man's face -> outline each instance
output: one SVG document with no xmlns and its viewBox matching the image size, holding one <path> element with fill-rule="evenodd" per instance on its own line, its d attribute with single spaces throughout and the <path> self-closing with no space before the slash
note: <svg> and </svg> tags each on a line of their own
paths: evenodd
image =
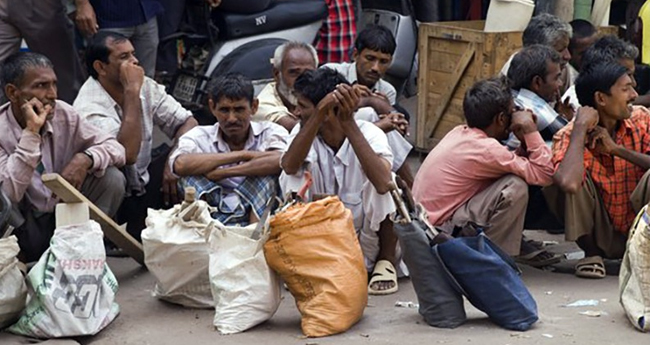
<svg viewBox="0 0 650 345">
<path fill-rule="evenodd" d="M 547 102 L 551 102 L 556 100 L 560 88 L 562 84 L 562 73 L 561 69 L 560 64 L 547 61 L 547 74 L 543 77 L 540 76 L 537 88 L 536 93 Z"/>
<path fill-rule="evenodd" d="M 54 114 L 54 108 L 57 97 L 57 78 L 55 73 L 52 68 L 46 67 L 28 67 L 25 71 L 20 85 L 9 84 L 6 90 L 10 90 L 7 95 L 11 102 L 20 106 L 33 98 L 37 98 L 44 106 L 49 105 L 53 108 L 48 117 L 48 121 Z"/>
<path fill-rule="evenodd" d="M 364 49 L 359 53 L 355 48 L 353 55 L 356 65 L 357 78 L 359 83 L 368 87 L 371 88 L 376 84 L 378 80 L 384 76 L 392 61 L 392 55 L 368 49 Z"/>
<path fill-rule="evenodd" d="M 582 58 L 586 50 L 593 45 L 598 37 L 595 33 L 594 35 L 588 37 L 584 37 L 576 40 L 575 44 L 571 52 L 570 51 L 571 56 L 570 61 L 571 65 L 579 71 L 582 66 Z"/>
<path fill-rule="evenodd" d="M 621 120 L 630 118 L 632 111 L 632 103 L 638 95 L 633 86 L 633 80 L 626 74 L 619 78 L 615 84 L 610 89 L 610 95 L 604 94 L 603 92 L 602 104 L 599 104 L 599 110 L 605 113 L 605 115 L 617 120 Z"/>
<path fill-rule="evenodd" d="M 309 118 L 315 114 L 316 110 L 316 106 L 307 98 L 302 95 L 297 94 L 297 104 L 293 114 L 301 120 L 301 125 L 303 125 Z"/>
<path fill-rule="evenodd" d="M 278 92 L 290 103 L 295 106 L 297 102 L 296 96 L 293 93 L 293 86 L 296 80 L 304 71 L 316 69 L 316 63 L 311 53 L 305 49 L 297 48 L 286 52 L 281 65 L 281 70 L 274 73 L 276 77 Z"/>
<path fill-rule="evenodd" d="M 627 69 L 627 73 L 630 78 L 631 78 L 633 85 L 633 87 L 636 87 L 637 85 L 634 74 L 635 74 L 635 61 L 632 59 L 619 59 L 618 62 Z"/>
<path fill-rule="evenodd" d="M 558 52 L 561 56 L 563 61 L 561 64 L 561 69 L 564 69 L 566 65 L 571 59 L 571 54 L 568 49 L 570 38 L 566 35 L 562 35 L 552 46 L 552 48 Z"/>
<path fill-rule="evenodd" d="M 113 83 L 117 84 L 120 83 L 120 66 L 124 63 L 130 63 L 137 64 L 139 63 L 135 55 L 135 51 L 133 46 L 129 40 L 115 42 L 113 39 L 109 39 L 106 44 L 110 52 L 108 59 L 108 63 L 103 63 L 106 78 Z"/>
<path fill-rule="evenodd" d="M 212 113 L 216 118 L 219 124 L 219 128 L 223 132 L 225 141 L 231 139 L 240 140 L 248 136 L 248 132 L 250 127 L 251 116 L 257 111 L 258 104 L 258 100 L 254 99 L 252 104 L 245 98 L 233 100 L 222 96 L 216 103 L 211 98 L 209 101 L 209 106 Z"/>
</svg>

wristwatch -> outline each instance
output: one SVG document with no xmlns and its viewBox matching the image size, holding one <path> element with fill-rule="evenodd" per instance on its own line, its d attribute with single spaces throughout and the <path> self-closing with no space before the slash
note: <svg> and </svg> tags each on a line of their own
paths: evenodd
<svg viewBox="0 0 650 345">
<path fill-rule="evenodd" d="M 94 165 L 94 158 L 92 154 L 89 150 L 84 150 L 83 153 L 84 154 L 91 160 L 91 163 L 88 169 L 91 169 Z"/>
</svg>

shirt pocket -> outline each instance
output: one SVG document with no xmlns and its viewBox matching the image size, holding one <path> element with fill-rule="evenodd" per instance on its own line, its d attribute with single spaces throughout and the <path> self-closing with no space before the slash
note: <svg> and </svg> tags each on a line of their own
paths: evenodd
<svg viewBox="0 0 650 345">
<path fill-rule="evenodd" d="M 348 209 L 352 212 L 353 218 L 354 227 L 357 232 L 361 230 L 363 226 L 364 216 L 363 211 L 363 207 L 361 193 L 359 192 L 357 193 L 343 193 L 339 196 L 341 200 Z"/>
</svg>

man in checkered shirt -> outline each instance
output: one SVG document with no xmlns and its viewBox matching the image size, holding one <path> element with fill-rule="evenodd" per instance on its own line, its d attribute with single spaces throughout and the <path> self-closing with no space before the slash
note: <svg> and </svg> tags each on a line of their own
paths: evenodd
<svg viewBox="0 0 650 345">
<path fill-rule="evenodd" d="M 319 31 L 319 36 L 315 43 L 315 47 L 318 53 L 318 59 L 323 63 L 336 63 L 348 61 L 350 60 L 349 54 L 356 35 L 356 24 L 353 0 L 325 0 L 328 6 L 328 17 L 323 23 Z"/>
</svg>

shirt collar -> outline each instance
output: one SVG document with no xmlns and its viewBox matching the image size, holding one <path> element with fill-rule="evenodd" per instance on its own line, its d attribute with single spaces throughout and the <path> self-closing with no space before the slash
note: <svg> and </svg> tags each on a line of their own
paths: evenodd
<svg viewBox="0 0 650 345">
<path fill-rule="evenodd" d="M 22 129 L 20 125 L 17 121 L 14 115 L 13 110 L 11 106 L 11 103 L 7 103 L 7 114 L 8 118 L 7 119 L 9 122 L 10 126 L 15 126 L 15 128 L 17 128 L 21 131 L 23 130 Z M 54 115 L 52 119 L 45 122 L 43 129 L 43 133 L 46 133 L 53 134 L 53 128 L 51 122 L 55 120 L 57 115 L 56 112 L 57 112 L 59 108 L 55 105 L 54 111 Z"/>
<path fill-rule="evenodd" d="M 86 83 L 87 89 L 85 93 L 92 95 L 98 95 L 102 96 L 96 99 L 95 103 L 101 107 L 98 108 L 111 109 L 121 109 L 117 103 L 100 83 L 98 80 L 92 77 L 89 77 Z"/>
<path fill-rule="evenodd" d="M 515 90 L 513 90 L 513 94 L 514 92 L 516 98 L 533 103 L 534 104 L 545 105 L 549 103 L 535 93 L 527 89 L 523 88 L 521 88 L 518 92 Z"/>
<path fill-rule="evenodd" d="M 249 136 L 244 146 L 244 150 L 250 150 L 255 143 L 255 138 L 263 132 L 264 128 L 263 124 L 261 122 L 257 122 L 251 121 L 250 126 Z M 223 133 L 220 128 L 219 123 L 217 123 L 214 125 L 216 129 L 214 134 L 213 141 L 216 145 L 220 153 L 221 152 L 227 152 L 231 151 L 229 145 L 225 141 L 223 137 Z"/>
</svg>

